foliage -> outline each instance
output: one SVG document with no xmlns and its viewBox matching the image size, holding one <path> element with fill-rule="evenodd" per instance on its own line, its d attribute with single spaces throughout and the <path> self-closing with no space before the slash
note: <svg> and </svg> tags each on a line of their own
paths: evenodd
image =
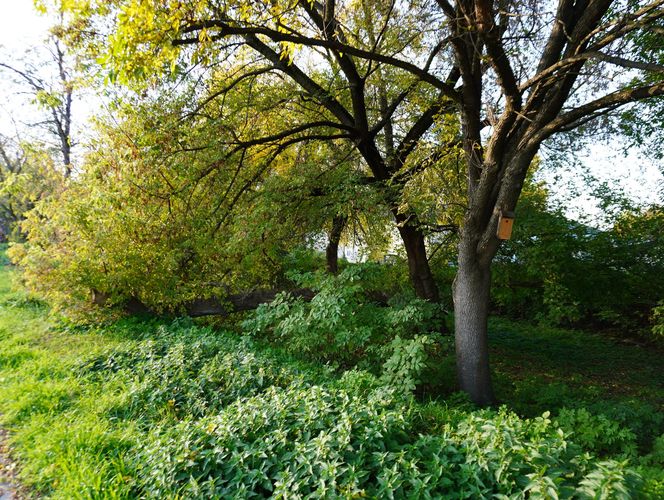
<svg viewBox="0 0 664 500">
<path fill-rule="evenodd" d="M 27 287 L 72 316 L 92 311 L 91 293 L 109 307 L 135 299 L 158 311 L 176 311 L 188 300 L 283 284 L 292 249 L 319 242 L 335 215 L 350 217 L 352 230 L 364 232 L 370 254 L 381 257 L 388 241 L 384 200 L 377 190 L 356 180 L 364 175 L 358 162 L 342 145 L 334 143 L 312 148 L 281 142 L 245 146 L 283 117 L 283 108 L 266 102 L 277 92 L 288 93 L 288 87 L 271 81 L 260 82 L 263 90 L 258 92 L 257 82 L 237 83 L 238 99 L 208 104 L 206 110 L 215 117 L 199 119 L 196 84 L 184 81 L 181 87 L 165 83 L 160 90 L 172 92 L 147 99 L 131 95 L 113 103 L 114 118 L 96 121 L 96 134 L 79 174 L 59 195 L 38 202 L 23 225 L 28 241 L 13 250 L 13 260 L 22 267 Z M 236 138 L 239 129 L 245 130 L 245 140 L 238 146 Z"/>
<path fill-rule="evenodd" d="M 81 376 L 103 379 L 111 374 L 132 374 L 132 378 L 126 381 L 127 396 L 108 411 L 116 417 L 129 418 L 136 417 L 157 419 L 164 416 L 179 418 L 186 416 L 195 418 L 217 411 L 237 399 L 254 395 L 270 387 L 284 387 L 296 382 L 301 377 L 293 367 L 278 364 L 275 360 L 262 358 L 238 344 L 235 338 L 203 328 L 181 327 L 177 322 L 167 327 L 161 324 L 151 336 L 155 337 L 118 349 L 102 352 L 79 368 Z"/>
<path fill-rule="evenodd" d="M 613 455 L 622 455 L 626 457 L 634 457 L 636 453 L 636 435 L 628 428 L 624 428 L 617 422 L 609 419 L 602 414 L 594 415 L 583 408 L 572 410 L 563 408 L 556 417 L 557 424 L 562 428 L 572 429 L 571 439 L 578 444 L 600 456 Z"/>
<path fill-rule="evenodd" d="M 633 106 L 629 107 L 619 114 L 616 121 L 616 126 L 628 141 L 628 147 L 637 147 L 646 157 L 661 160 L 664 156 L 664 147 L 658 137 L 658 132 L 662 126 L 664 103 L 663 99 L 656 99 L 651 102 L 647 102 L 644 106 Z M 664 37 L 663 32 L 664 22 L 660 17 L 650 30 L 636 33 L 629 37 L 631 42 L 636 50 L 637 57 L 641 61 L 655 62 L 661 65 L 664 61 Z M 651 81 L 662 81 L 662 72 L 656 72 L 648 76 Z"/>
<path fill-rule="evenodd" d="M 241 158 L 219 145 L 225 138 L 208 130 L 188 127 L 180 120 L 187 111 L 186 91 L 183 96 L 168 103 L 156 100 L 139 112 L 137 103 L 119 104 L 115 118 L 119 123 L 99 123 L 99 133 L 80 175 L 57 197 L 41 201 L 27 217 L 24 226 L 29 242 L 13 249 L 13 259 L 22 267 L 28 288 L 39 293 L 55 306 L 76 313 L 90 308 L 90 294 L 94 289 L 110 305 L 121 303 L 133 297 L 156 309 L 177 309 L 180 304 L 194 297 L 219 295 L 253 286 L 270 286 L 279 270 L 274 264 L 283 253 L 283 247 L 302 242 L 303 235 L 276 223 L 270 205 L 256 199 L 256 181 L 269 170 L 270 160 L 261 157 Z M 178 141 L 196 144 L 190 148 L 178 146 Z M 215 137 L 214 147 L 208 143 L 210 137 Z M 265 224 L 249 223 L 261 219 Z"/>
<path fill-rule="evenodd" d="M 263 396 L 238 401 L 218 415 L 195 423 L 186 422 L 169 430 L 157 429 L 152 444 L 141 451 L 142 475 L 145 479 L 142 491 L 151 496 L 165 496 L 171 491 L 181 491 L 184 496 L 191 498 L 257 497 L 270 495 L 279 496 L 289 494 L 350 497 L 361 492 L 372 471 L 366 468 L 374 455 L 405 439 L 408 416 L 392 407 L 393 399 L 388 396 L 364 398 L 353 397 L 342 391 L 311 387 L 284 390 L 270 389 Z"/>
<path fill-rule="evenodd" d="M 598 229 L 570 220 L 563 215 L 561 207 L 549 207 L 547 190 L 542 184 L 526 186 L 524 196 L 518 209 L 513 238 L 505 243 L 499 252 L 494 270 L 494 288 L 493 299 L 499 311 L 514 317 L 531 318 L 554 325 L 591 324 L 638 331 L 648 325 L 653 307 L 664 292 L 664 249 L 660 235 L 664 227 L 664 213 L 660 206 L 626 209 L 618 214 L 608 229 Z"/>
<path fill-rule="evenodd" d="M 432 343 L 422 337 L 416 337 L 418 333 L 435 332 L 439 326 L 442 312 L 438 306 L 419 299 L 403 299 L 398 296 L 391 299 L 388 304 L 377 304 L 371 292 L 376 290 L 374 279 L 381 278 L 376 265 L 356 265 L 348 267 L 337 276 L 319 275 L 308 275 L 292 276 L 303 284 L 313 288 L 318 292 L 310 302 L 299 299 L 294 299 L 287 294 L 280 294 L 272 303 L 259 306 L 243 323 L 243 328 L 251 334 L 277 343 L 289 351 L 305 358 L 346 368 L 355 366 L 372 369 L 391 357 L 390 372 L 395 375 L 405 368 L 403 384 L 412 385 L 411 375 L 420 370 L 425 356 L 423 347 Z M 409 368 L 402 362 L 409 358 Z"/>
<path fill-rule="evenodd" d="M 522 495 L 526 488 L 533 495 L 618 498 L 637 494 L 639 478 L 621 455 L 621 447 L 628 439 L 607 442 L 589 437 L 591 423 L 599 422 L 615 436 L 630 436 L 628 431 L 574 409 L 566 421 L 544 414 L 527 420 L 506 409 L 477 411 L 465 398 L 451 397 L 447 403 L 420 404 L 401 395 L 367 372 L 354 370 L 337 377 L 330 370 L 296 361 L 279 349 L 227 332 L 214 330 L 184 319 L 169 322 L 131 318 L 105 325 L 82 327 L 48 322 L 44 310 L 0 301 L 0 409 L 23 467 L 20 475 L 39 493 L 55 498 L 97 497 L 130 498 L 145 496 L 204 498 L 275 494 L 279 491 L 347 498 L 362 494 L 371 497 L 469 497 Z M 658 456 L 657 443 L 639 468 L 646 480 L 643 491 L 657 493 L 659 477 L 653 468 Z M 600 460 L 586 450 L 606 453 Z"/>
<path fill-rule="evenodd" d="M 664 337 L 664 301 L 661 301 L 658 306 L 653 309 L 653 323 L 654 323 L 652 332 L 654 336 L 659 338 Z"/>
<path fill-rule="evenodd" d="M 21 240 L 26 235 L 20 226 L 26 215 L 39 201 L 58 195 L 63 190 L 63 183 L 62 174 L 57 171 L 56 164 L 51 154 L 43 145 L 26 143 L 13 145 L 3 137 L 0 137 L 0 210 L 0 240 Z"/>
<path fill-rule="evenodd" d="M 394 400 L 382 392 L 361 400 L 344 393 L 315 387 L 308 390 L 269 391 L 263 396 L 238 402 L 217 416 L 192 424 L 188 421 L 166 431 L 156 430 L 157 438 L 143 452 L 145 467 L 141 474 L 148 495 L 163 496 L 175 489 L 190 498 L 211 498 L 292 494 L 348 498 L 356 496 L 408 498 L 414 496 L 460 498 L 514 493 L 519 491 L 568 497 L 575 493 L 586 499 L 598 495 L 618 495 L 627 498 L 638 482 L 638 476 L 619 462 L 600 462 L 595 464 L 574 445 L 568 443 L 545 416 L 525 422 L 505 410 L 468 415 L 455 427 L 447 426 L 441 435 L 408 438 L 407 432 L 412 416 L 394 406 Z M 180 447 L 183 437 L 186 447 Z"/>
<path fill-rule="evenodd" d="M 428 222 L 448 222 L 454 230 L 461 223 L 457 284 L 475 276 L 489 276 L 491 264 L 501 244 L 495 232 L 499 212 L 514 210 L 538 149 L 552 135 L 584 126 L 594 119 L 614 114 L 618 108 L 664 95 L 660 67 L 645 62 L 662 54 L 649 32 L 664 16 L 661 4 L 646 1 L 604 2 L 578 13 L 575 6 L 517 2 L 496 10 L 491 2 L 407 2 L 387 4 L 372 1 L 319 3 L 306 1 L 267 4 L 242 0 L 221 4 L 199 0 L 148 2 L 137 0 L 73 0 L 61 5 L 73 17 L 69 32 L 76 45 L 94 48 L 111 79 L 148 93 L 155 82 L 181 79 L 197 87 L 189 104 L 196 130 L 220 131 L 227 137 L 210 148 L 215 151 L 250 152 L 253 176 L 244 177 L 248 186 L 267 186 L 273 160 L 282 159 L 287 167 L 306 157 L 320 158 L 317 148 L 339 148 L 357 155 L 356 164 L 343 178 L 352 187 L 308 212 L 302 220 L 320 223 L 322 215 L 347 216 L 339 207 L 363 192 L 359 184 L 373 184 L 378 199 L 390 215 L 407 248 L 410 278 L 419 297 L 439 300 L 424 242 Z M 620 327 L 651 314 L 633 300 L 623 310 L 596 298 L 584 311 L 585 297 L 566 297 L 575 291 L 565 270 L 552 269 L 538 275 L 544 280 L 539 318 L 552 322 L 574 322 L 591 314 Z M 493 403 L 484 318 L 471 322 L 457 321 L 458 335 L 483 337 L 480 342 L 458 342 L 461 386 L 484 404 Z M 229 233 L 250 249 L 282 232 L 260 215 L 270 212 L 240 209 L 242 224 Z M 156 275 L 170 277 L 137 294 L 162 309 L 177 306 L 176 299 L 154 291 L 168 290 L 183 296 L 195 289 L 175 274 L 173 262 L 165 269 L 157 267 Z M 475 308 L 477 297 L 488 300 L 490 280 L 485 279 L 475 297 L 455 296 L 459 314 L 488 314 L 488 304 Z M 265 259 L 257 258 L 266 270 L 279 265 L 262 244 Z M 245 239 L 249 221 L 256 222 L 258 232 Z M 134 277 L 122 283 L 124 290 L 142 284 Z M 445 189 L 422 189 L 434 179 Z M 189 149 L 203 145 L 170 140 Z M 114 297 L 129 292 L 107 286 Z M 225 277 L 236 269 L 230 266 L 214 278 Z M 480 332 L 463 330 L 470 324 L 480 325 Z M 444 163 L 440 173 L 430 167 Z M 244 268 L 249 275 L 259 265 Z M 289 201 L 305 203 L 296 195 Z M 458 183 L 464 171 L 467 183 Z M 163 189 L 169 181 L 155 183 Z"/>
<path fill-rule="evenodd" d="M 398 335 L 390 342 L 389 346 L 392 350 L 391 356 L 384 362 L 383 369 L 382 380 L 387 384 L 394 387 L 398 387 L 406 393 L 412 392 L 421 381 L 420 377 L 426 366 L 428 360 L 427 347 L 433 343 L 432 339 L 424 335 L 417 335 L 413 338 L 409 340 L 404 340 Z"/>
</svg>

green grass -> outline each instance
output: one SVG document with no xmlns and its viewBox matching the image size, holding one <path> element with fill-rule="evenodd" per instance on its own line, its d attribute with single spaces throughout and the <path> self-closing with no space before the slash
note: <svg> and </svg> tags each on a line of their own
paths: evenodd
<svg viewBox="0 0 664 500">
<path fill-rule="evenodd" d="M 662 411 L 664 407 L 664 353 L 659 348 L 620 344 L 609 338 L 585 332 L 538 326 L 495 318 L 490 323 L 490 339 L 491 359 L 498 385 L 498 392 L 501 399 L 521 407 L 527 415 L 527 404 L 532 403 L 534 412 L 539 413 L 543 408 L 537 406 L 537 400 L 525 398 L 524 391 L 530 391 L 547 405 L 546 409 L 555 410 L 555 404 L 592 404 L 598 402 L 619 402 L 639 401 L 652 406 L 654 411 Z M 560 391 L 560 398 L 554 395 L 554 391 Z"/>
<path fill-rule="evenodd" d="M 549 410 L 555 415 L 562 409 L 575 409 L 584 408 L 595 414 L 605 415 L 635 432 L 640 453 L 649 453 L 657 437 L 664 434 L 664 354 L 656 348 L 621 344 L 610 338 L 586 332 L 539 326 L 495 318 L 490 323 L 490 340 L 491 358 L 498 397 L 525 418 L 538 415 Z"/>
<path fill-rule="evenodd" d="M 120 342 L 111 336 L 96 334 L 73 335 L 65 330 L 56 329 L 47 316 L 46 309 L 29 301 L 20 293 L 11 293 L 11 272 L 3 267 L 0 271 L 0 409 L 3 425 L 12 430 L 12 443 L 22 466 L 21 477 L 28 485 L 43 494 L 53 493 L 58 498 L 76 498 L 100 488 L 102 483 L 117 481 L 116 473 L 109 472 L 108 460 L 114 453 L 120 461 L 122 454 L 108 449 L 120 450 L 119 443 L 132 443 L 132 428 L 115 426 L 100 414 L 98 408 L 114 397 L 99 385 L 91 385 L 75 375 L 74 369 L 82 359 Z"/>
<path fill-rule="evenodd" d="M 10 288 L 12 270 L 0 267 L 0 424 L 11 431 L 11 441 L 22 468 L 19 477 L 37 494 L 52 498 L 222 498 L 284 493 L 289 499 L 310 493 L 328 497 L 385 497 L 390 492 L 401 498 L 509 495 L 527 488 L 534 499 L 550 490 L 564 496 L 621 498 L 635 495 L 656 498 L 664 492 L 664 443 L 661 413 L 661 359 L 654 353 L 579 332 L 546 329 L 496 320 L 491 324 L 492 354 L 499 398 L 508 406 L 500 410 L 476 410 L 460 394 L 445 394 L 443 399 L 424 403 L 400 396 L 367 372 L 340 372 L 294 359 L 293 354 L 184 319 L 172 321 L 129 318 L 106 325 L 75 327 L 49 318 L 47 307 Z"/>
<path fill-rule="evenodd" d="M 659 404 L 664 403 L 664 379 L 660 376 L 664 371 L 664 351 L 652 346 L 646 348 L 634 345 L 617 344 L 615 340 L 591 333 L 517 323 L 494 319 L 490 325 L 491 335 L 490 340 L 493 353 L 493 361 L 498 370 L 517 378 L 531 376 L 547 376 L 577 387 L 596 386 L 604 396 L 634 396 L 646 398 Z"/>
</svg>

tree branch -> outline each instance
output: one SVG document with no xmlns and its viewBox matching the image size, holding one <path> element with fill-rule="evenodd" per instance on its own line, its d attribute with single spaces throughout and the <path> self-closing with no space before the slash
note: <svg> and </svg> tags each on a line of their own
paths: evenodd
<svg viewBox="0 0 664 500">
<path fill-rule="evenodd" d="M 656 84 L 620 90 L 604 96 L 562 114 L 541 129 L 536 133 L 527 138 L 527 142 L 531 144 L 538 144 L 542 141 L 563 128 L 567 128 L 576 122 L 592 114 L 607 108 L 615 108 L 625 104 L 653 97 L 664 95 L 664 82 Z"/>
<path fill-rule="evenodd" d="M 441 113 L 447 111 L 452 111 L 455 107 L 453 103 L 445 99 L 443 95 L 440 95 L 436 102 L 429 107 L 418 119 L 413 125 L 402 140 L 396 150 L 393 170 L 398 170 L 405 162 L 408 156 L 412 151 L 421 137 L 430 129 L 434 122 L 435 117 Z"/>
<path fill-rule="evenodd" d="M 324 106 L 344 125 L 349 127 L 353 127 L 355 123 L 353 116 L 347 111 L 345 107 L 341 104 L 316 82 L 308 76 L 298 67 L 294 64 L 283 60 L 279 54 L 263 42 L 259 40 L 257 36 L 252 34 L 247 34 L 245 37 L 247 44 L 268 59 L 275 67 L 291 77 L 293 80 Z"/>
<path fill-rule="evenodd" d="M 620 57 L 607 54 L 597 51 L 590 51 L 566 58 L 547 68 L 522 84 L 519 88 L 520 91 L 524 91 L 535 84 L 548 77 L 554 78 L 554 73 L 571 65 L 591 59 L 598 59 L 616 65 L 628 68 L 639 69 L 647 71 L 660 72 L 664 72 L 664 66 L 658 64 L 635 61 Z"/>
<path fill-rule="evenodd" d="M 363 133 L 368 133 L 368 122 L 364 92 L 364 81 L 360 76 L 356 66 L 349 54 L 335 49 L 331 49 L 334 56 L 349 83 L 351 98 L 353 109 L 356 128 Z M 345 42 L 345 39 L 336 20 L 334 11 L 335 5 L 334 0 L 327 0 L 323 7 L 317 2 L 309 3 L 310 0 L 300 0 L 299 4 L 307 13 L 312 20 L 321 31 L 327 40 Z M 316 11 L 316 6 L 324 12 L 324 18 Z"/>
<path fill-rule="evenodd" d="M 253 146 L 271 143 L 293 136 L 301 132 L 315 128 L 327 127 L 345 130 L 352 133 L 353 129 L 349 127 L 345 127 L 337 123 L 330 121 L 318 121 L 304 124 L 298 126 L 272 135 L 262 137 L 248 141 L 239 141 L 236 150 L 248 148 Z M 345 137 L 350 135 L 348 134 L 344 134 Z"/>
<path fill-rule="evenodd" d="M 337 39 L 325 40 L 292 33 L 284 33 L 262 26 L 241 27 L 237 26 L 231 26 L 228 22 L 220 20 L 206 20 L 187 24 L 179 31 L 185 34 L 195 32 L 202 29 L 218 29 L 219 33 L 211 38 L 217 39 L 233 35 L 245 36 L 250 35 L 265 35 L 275 42 L 291 42 L 305 46 L 326 48 L 364 59 L 387 64 L 404 70 L 415 75 L 419 78 L 445 93 L 448 97 L 460 103 L 461 98 L 459 94 L 453 87 L 414 64 L 391 56 L 366 50 L 343 43 Z M 200 42 L 198 37 L 174 39 L 171 43 L 176 46 L 196 44 Z"/>
</svg>

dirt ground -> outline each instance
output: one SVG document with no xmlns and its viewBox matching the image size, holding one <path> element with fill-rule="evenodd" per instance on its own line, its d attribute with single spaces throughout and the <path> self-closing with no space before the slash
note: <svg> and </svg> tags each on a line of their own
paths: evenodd
<svg viewBox="0 0 664 500">
<path fill-rule="evenodd" d="M 16 477 L 17 465 L 11 458 L 7 444 L 7 432 L 0 428 L 0 500 L 21 500 L 28 497 L 19 485 Z"/>
</svg>

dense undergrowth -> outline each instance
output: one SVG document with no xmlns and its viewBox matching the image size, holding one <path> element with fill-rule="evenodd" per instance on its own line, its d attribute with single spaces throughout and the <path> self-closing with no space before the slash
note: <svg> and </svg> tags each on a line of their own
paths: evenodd
<svg viewBox="0 0 664 500">
<path fill-rule="evenodd" d="M 453 390 L 453 362 L 443 340 L 412 324 L 427 325 L 427 308 L 408 300 L 389 308 L 362 302 L 358 293 L 333 287 L 310 305 L 283 298 L 273 306 L 263 308 L 233 327 L 215 328 L 187 320 L 127 319 L 95 327 L 75 327 L 50 319 L 44 306 L 8 289 L 10 271 L 2 270 L 0 308 L 0 406 L 2 425 L 10 429 L 23 480 L 38 494 L 56 498 L 242 498 L 272 496 L 284 498 L 442 498 L 604 498 L 661 497 L 664 493 L 664 425 L 662 415 L 661 359 L 637 347 L 616 345 L 598 337 L 495 320 L 492 326 L 492 350 L 498 394 L 506 406 L 490 410 L 477 410 Z M 346 358 L 333 355 L 360 334 L 372 349 Z M 346 316 L 329 309 L 340 293 L 355 312 Z M 316 335 L 326 326 L 346 333 L 316 343 Z M 426 386 L 434 365 L 447 385 Z M 369 311 L 378 317 L 379 328 L 365 318 Z M 386 342 L 386 331 L 402 343 Z M 408 390 L 410 384 L 418 386 L 415 399 Z"/>
</svg>

